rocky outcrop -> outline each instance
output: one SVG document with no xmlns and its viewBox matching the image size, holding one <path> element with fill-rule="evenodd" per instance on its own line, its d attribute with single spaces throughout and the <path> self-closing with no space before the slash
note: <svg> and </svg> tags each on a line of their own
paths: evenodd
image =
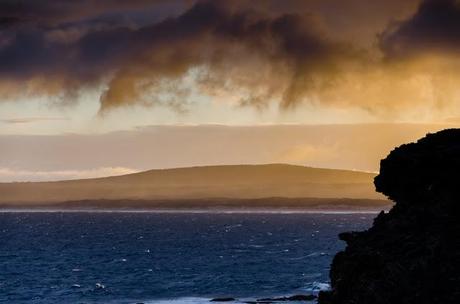
<svg viewBox="0 0 460 304">
<path fill-rule="evenodd" d="M 391 152 L 381 163 L 380 173 L 375 179 L 376 190 L 386 195 L 397 204 L 387 213 L 380 213 L 376 218 L 372 227 L 368 231 L 343 233 L 339 237 L 347 243 L 346 249 L 336 255 L 333 261 L 330 274 L 332 291 L 319 293 L 319 304 L 433 304 L 437 303 L 448 304 L 460 303 L 460 129 L 450 129 L 433 134 L 429 134 L 415 143 L 402 145 Z"/>
<path fill-rule="evenodd" d="M 227 297 L 223 298 L 214 298 L 209 301 L 211 302 L 231 302 L 237 300 L 234 298 L 230 297 Z"/>
</svg>

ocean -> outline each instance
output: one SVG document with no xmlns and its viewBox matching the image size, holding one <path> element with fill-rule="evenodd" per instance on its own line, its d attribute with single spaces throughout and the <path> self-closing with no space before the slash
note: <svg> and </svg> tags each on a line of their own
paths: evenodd
<svg viewBox="0 0 460 304">
<path fill-rule="evenodd" d="M 317 294 L 319 290 L 328 288 L 328 272 L 334 254 L 344 248 L 344 243 L 337 238 L 338 232 L 368 229 L 376 214 L 355 213 L 251 212 L 146 212 L 12 212 L 0 212 L 0 303 L 209 303 L 210 299 L 218 297 L 231 297 L 243 301 L 266 297 L 287 296 L 298 294 Z"/>
</svg>

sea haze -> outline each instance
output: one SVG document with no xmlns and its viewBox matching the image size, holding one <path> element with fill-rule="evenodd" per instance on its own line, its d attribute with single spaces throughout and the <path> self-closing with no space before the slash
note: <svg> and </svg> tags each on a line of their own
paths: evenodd
<svg viewBox="0 0 460 304">
<path fill-rule="evenodd" d="M 205 212 L 199 213 L 107 212 L 1 212 L 0 217 L 0 301 L 12 303 L 206 303 L 213 297 L 234 297 L 240 299 L 255 299 L 260 297 L 315 293 L 327 287 L 329 267 L 334 254 L 344 247 L 344 243 L 338 240 L 337 234 L 344 231 L 365 229 L 370 226 L 375 214 L 242 213 L 225 213 Z"/>
</svg>

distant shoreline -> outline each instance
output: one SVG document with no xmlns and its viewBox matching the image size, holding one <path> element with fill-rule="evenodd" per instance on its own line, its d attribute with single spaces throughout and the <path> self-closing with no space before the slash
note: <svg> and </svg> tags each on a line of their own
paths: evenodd
<svg viewBox="0 0 460 304">
<path fill-rule="evenodd" d="M 41 209 L 37 208 L 31 209 L 23 209 L 0 209 L 0 214 L 5 213 L 137 213 L 142 214 L 142 213 L 165 214 L 378 214 L 381 210 L 376 209 L 370 210 L 324 210 L 290 209 L 168 209 L 100 209 Z"/>
<path fill-rule="evenodd" d="M 47 203 L 29 204 L 19 203 L 4 204 L 0 205 L 0 212 L 140 212 L 176 213 L 294 213 L 374 213 L 383 210 L 389 210 L 393 205 L 391 201 L 385 200 L 337 198 L 273 198 L 241 199 L 212 198 L 208 199 L 189 199 L 167 200 L 92 200 L 72 201 L 57 203 Z"/>
<path fill-rule="evenodd" d="M 145 207 L 146 204 L 155 208 L 204 207 L 218 203 L 220 207 L 236 206 L 241 207 L 259 205 L 270 206 L 275 199 L 277 205 L 310 205 L 316 203 L 303 198 L 330 198 L 336 200 L 340 198 L 371 199 L 376 201 L 385 199 L 383 195 L 376 193 L 373 183 L 376 174 L 353 171 L 317 168 L 280 164 L 269 164 L 267 165 L 230 165 L 195 167 L 146 171 L 127 175 L 88 179 L 44 182 L 0 183 L 0 205 L 29 206 L 63 204 L 75 204 L 93 207 L 96 204 L 103 203 L 105 208 L 109 202 L 111 207 Z M 354 200 L 353 205 L 358 201 Z"/>
</svg>

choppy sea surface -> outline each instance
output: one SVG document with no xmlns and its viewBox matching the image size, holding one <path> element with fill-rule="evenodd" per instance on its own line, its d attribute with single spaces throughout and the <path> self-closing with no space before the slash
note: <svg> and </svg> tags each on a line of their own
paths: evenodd
<svg viewBox="0 0 460 304">
<path fill-rule="evenodd" d="M 183 212 L 23 212 L 0 212 L 0 302 L 5 303 L 209 303 L 210 299 L 217 297 L 234 297 L 243 301 L 266 297 L 316 293 L 320 290 L 328 287 L 328 271 L 334 254 L 344 248 L 344 243 L 338 240 L 337 234 L 344 231 L 363 230 L 370 226 L 375 214 L 272 212 L 265 213 Z"/>
</svg>

